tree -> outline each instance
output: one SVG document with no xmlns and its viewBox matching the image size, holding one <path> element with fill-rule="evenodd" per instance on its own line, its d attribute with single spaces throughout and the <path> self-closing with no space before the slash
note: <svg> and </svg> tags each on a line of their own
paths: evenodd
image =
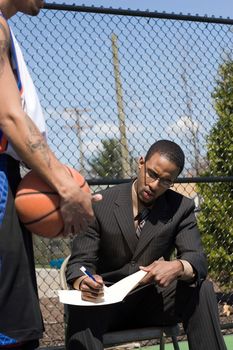
<svg viewBox="0 0 233 350">
<path fill-rule="evenodd" d="M 122 168 L 121 153 L 121 147 L 120 143 L 118 139 L 110 138 L 112 139 L 103 140 L 101 141 L 102 145 L 102 150 L 94 157 L 89 162 L 92 168 L 92 173 L 97 176 L 101 177 L 105 177 L 117 179 L 121 179 L 125 177 L 124 176 Z M 132 173 L 134 166 L 134 158 L 130 155 L 129 159 L 131 172 Z M 127 174 L 129 178 L 132 174 Z"/>
<path fill-rule="evenodd" d="M 233 285 L 233 273 L 232 269 L 233 263 L 233 227 L 232 223 L 233 215 L 233 182 L 217 183 L 208 184 L 199 184 L 198 188 L 202 198 L 201 211 L 198 217 L 198 222 L 203 238 L 203 242 L 207 253 L 212 277 L 217 278 L 221 285 Z M 228 60 L 221 65 L 219 71 L 219 77 L 217 81 L 217 85 L 214 90 L 213 97 L 215 101 L 215 109 L 219 117 L 207 138 L 207 151 L 208 169 L 201 175 L 208 176 L 233 176 L 233 61 Z"/>
</svg>

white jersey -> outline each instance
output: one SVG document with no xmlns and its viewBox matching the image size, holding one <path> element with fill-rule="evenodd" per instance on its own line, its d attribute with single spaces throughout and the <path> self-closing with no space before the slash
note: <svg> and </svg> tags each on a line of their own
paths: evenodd
<svg viewBox="0 0 233 350">
<path fill-rule="evenodd" d="M 28 70 L 21 50 L 19 45 L 11 29 L 11 57 L 12 65 L 17 82 L 21 97 L 22 108 L 26 113 L 34 122 L 39 129 L 42 134 L 46 137 L 46 126 L 44 117 L 43 113 L 36 90 Z M 16 159 L 20 160 L 20 158 L 15 151 L 9 141 L 5 146 L 5 150 L 2 151 L 10 155 Z"/>
</svg>

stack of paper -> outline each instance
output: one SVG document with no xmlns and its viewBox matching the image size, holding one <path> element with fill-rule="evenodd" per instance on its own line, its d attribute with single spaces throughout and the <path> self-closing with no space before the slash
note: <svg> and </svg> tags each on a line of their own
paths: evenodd
<svg viewBox="0 0 233 350">
<path fill-rule="evenodd" d="M 95 306 L 111 304 L 121 302 L 130 291 L 134 289 L 147 273 L 147 272 L 140 270 L 135 273 L 126 277 L 109 287 L 104 287 L 104 297 L 101 301 L 95 302 L 91 302 L 82 300 L 81 296 L 81 292 L 76 290 L 59 290 L 58 293 L 60 302 L 66 304 L 82 306 Z"/>
</svg>

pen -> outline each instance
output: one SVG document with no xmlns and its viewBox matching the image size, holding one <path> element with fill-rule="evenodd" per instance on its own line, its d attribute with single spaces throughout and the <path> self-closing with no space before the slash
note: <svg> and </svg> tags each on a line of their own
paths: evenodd
<svg viewBox="0 0 233 350">
<path fill-rule="evenodd" d="M 87 270 L 83 265 L 80 269 L 83 273 L 85 275 L 91 278 L 94 282 L 98 283 L 92 274 L 88 271 Z M 104 284 L 104 291 L 107 292 L 108 290 L 108 286 L 107 288 Z"/>
<path fill-rule="evenodd" d="M 84 274 L 89 277 L 94 281 L 97 282 L 93 275 L 88 271 L 87 270 L 83 265 L 80 269 L 83 273 Z"/>
</svg>

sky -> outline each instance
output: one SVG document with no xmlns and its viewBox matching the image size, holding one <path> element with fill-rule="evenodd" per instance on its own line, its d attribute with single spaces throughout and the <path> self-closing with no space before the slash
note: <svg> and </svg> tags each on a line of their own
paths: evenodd
<svg viewBox="0 0 233 350">
<path fill-rule="evenodd" d="M 200 154 L 205 151 L 205 138 L 216 118 L 211 95 L 216 84 L 216 77 L 219 66 L 227 55 L 233 53 L 233 31 L 231 25 L 197 23 L 184 21 L 159 19 L 149 19 L 144 17 L 116 16 L 67 11 L 52 11 L 44 9 L 38 17 L 24 17 L 21 22 L 17 16 L 12 19 L 14 32 L 22 47 L 25 58 L 39 94 L 49 130 L 49 141 L 58 158 L 79 167 L 81 157 L 86 164 L 88 159 L 102 148 L 101 140 L 119 137 L 119 119 L 113 70 L 111 39 L 112 33 L 116 34 L 119 50 L 120 71 L 124 100 L 124 108 L 129 149 L 136 155 L 143 154 L 145 147 L 156 138 L 170 138 L 182 143 L 186 150 L 189 166 L 193 158 L 193 145 L 190 141 L 194 136 L 189 134 L 199 134 Z M 156 2 L 158 12 L 193 14 L 228 17 L 220 13 L 205 10 L 198 0 L 200 12 L 197 7 L 183 8 L 177 6 L 172 8 L 170 1 L 140 1 L 83 1 L 86 6 L 118 7 L 154 11 Z M 83 5 L 77 0 L 66 0 L 65 4 Z M 190 112 L 193 119 L 190 125 Z M 213 3 L 210 8 L 214 11 Z"/>
<path fill-rule="evenodd" d="M 83 4 L 87 6 L 98 6 L 118 8 L 127 9 L 129 8 L 133 10 L 147 10 L 154 11 L 172 13 L 170 12 L 178 13 L 182 12 L 184 14 L 199 15 L 202 16 L 206 15 L 211 16 L 228 18 L 233 18 L 233 1 L 231 0 L 167 0 L 111 0 L 64 0 L 54 0 L 56 1 L 47 0 L 48 3 L 57 3 L 81 5 Z"/>
</svg>

